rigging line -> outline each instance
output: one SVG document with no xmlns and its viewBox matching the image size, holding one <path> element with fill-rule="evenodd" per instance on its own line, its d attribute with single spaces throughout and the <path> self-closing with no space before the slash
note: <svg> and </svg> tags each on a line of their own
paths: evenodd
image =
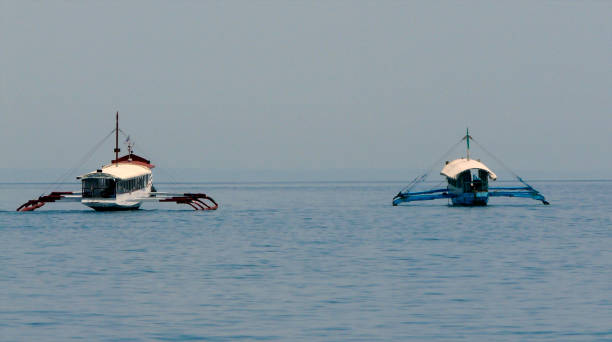
<svg viewBox="0 0 612 342">
<path fill-rule="evenodd" d="M 484 152 L 490 156 L 496 161 L 505 169 L 511 173 L 514 177 L 519 178 L 521 178 L 519 176 L 504 163 L 498 158 L 489 151 L 481 144 L 476 140 L 472 138 L 472 141 L 476 143 Z"/>
<path fill-rule="evenodd" d="M 503 162 L 490 152 L 481 144 L 479 142 L 472 138 L 472 141 L 476 143 L 484 152 L 490 156 L 499 163 L 502 167 L 508 171 L 520 182 L 532 189 L 534 189 L 527 183 Z"/>
<path fill-rule="evenodd" d="M 51 184 L 45 191 L 41 196 L 45 193 L 50 191 L 50 189 L 61 183 L 66 180 L 66 178 L 75 172 L 79 168 L 88 161 L 92 156 L 101 146 L 115 131 L 115 129 L 113 129 L 101 140 L 81 158 L 73 167 L 56 179 L 56 181 Z"/>
<path fill-rule="evenodd" d="M 169 172 L 171 171 L 166 171 L 165 169 L 158 166 L 157 167 L 158 171 L 168 177 L 172 182 L 177 183 L 179 183 L 178 182 L 174 176 Z M 144 148 L 143 150 L 142 145 L 138 145 L 140 146 L 138 147 L 145 155 L 149 156 L 153 156 L 153 155 L 149 153 Z M 119 128 L 119 132 L 124 136 L 122 137 L 126 138 L 130 135 L 128 135 L 120 129 Z"/>
<path fill-rule="evenodd" d="M 451 153 L 457 146 L 463 142 L 464 138 L 462 138 L 450 148 L 437 160 L 431 165 L 423 175 L 417 177 L 399 192 L 403 193 L 410 190 L 419 183 L 420 183 L 426 180 L 427 176 L 433 169 L 433 168 L 437 165 Z"/>
</svg>

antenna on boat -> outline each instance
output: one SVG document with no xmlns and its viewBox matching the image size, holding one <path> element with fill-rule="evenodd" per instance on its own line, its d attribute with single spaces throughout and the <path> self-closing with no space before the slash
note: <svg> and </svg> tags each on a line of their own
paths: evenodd
<svg viewBox="0 0 612 342">
<path fill-rule="evenodd" d="M 118 146 L 118 137 L 119 131 L 118 116 L 118 112 L 117 110 L 116 117 L 116 127 L 115 131 L 116 139 L 116 145 L 114 151 L 116 155 L 115 162 L 116 166 L 118 166 L 118 161 L 119 157 L 118 157 L 120 150 Z"/>
<path fill-rule="evenodd" d="M 136 144 L 132 142 L 129 135 L 128 135 L 125 142 L 127 144 L 128 154 L 128 160 L 131 161 L 132 161 L 133 147 Z"/>
</svg>

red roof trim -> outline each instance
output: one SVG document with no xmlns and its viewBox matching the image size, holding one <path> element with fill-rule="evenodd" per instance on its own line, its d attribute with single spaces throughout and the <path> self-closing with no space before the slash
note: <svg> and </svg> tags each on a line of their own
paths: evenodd
<svg viewBox="0 0 612 342">
<path fill-rule="evenodd" d="M 122 163 L 126 163 L 144 166 L 151 169 L 155 167 L 155 165 L 151 164 L 150 165 L 150 161 L 144 158 L 134 154 L 130 154 L 132 155 L 126 155 L 119 158 L 115 161 L 114 159 L 111 164 Z"/>
</svg>

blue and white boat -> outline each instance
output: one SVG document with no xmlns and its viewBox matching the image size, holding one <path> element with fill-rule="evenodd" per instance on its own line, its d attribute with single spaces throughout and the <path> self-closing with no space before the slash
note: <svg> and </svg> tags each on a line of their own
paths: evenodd
<svg viewBox="0 0 612 342">
<path fill-rule="evenodd" d="M 446 180 L 447 184 L 446 188 L 440 188 L 423 191 L 411 192 L 414 187 L 425 180 L 427 173 L 416 178 L 393 198 L 393 206 L 408 202 L 441 199 L 449 199 L 453 205 L 464 206 L 486 206 L 490 197 L 513 197 L 530 198 L 541 201 L 545 205 L 550 204 L 541 193 L 528 184 L 520 177 L 513 173 L 514 177 L 524 186 L 514 187 L 490 187 L 488 182 L 497 180 L 497 175 L 479 159 L 470 159 L 470 140 L 474 141 L 468 130 L 461 141 L 465 140 L 467 146 L 465 158 L 461 158 L 446 162 L 440 173 Z"/>
</svg>

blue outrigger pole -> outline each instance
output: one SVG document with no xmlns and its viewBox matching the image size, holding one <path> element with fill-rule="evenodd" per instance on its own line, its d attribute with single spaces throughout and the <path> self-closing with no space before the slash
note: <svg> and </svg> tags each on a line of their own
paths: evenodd
<svg viewBox="0 0 612 342">
<path fill-rule="evenodd" d="M 548 205 L 550 204 L 540 192 L 528 184 L 520 177 L 516 176 L 517 180 L 525 185 L 524 187 L 490 187 L 488 195 L 490 197 L 509 197 L 530 198 L 541 201 L 543 204 Z"/>
<path fill-rule="evenodd" d="M 488 178 L 495 180 L 497 176 L 478 160 L 470 160 L 470 140 L 476 142 L 469 134 L 469 128 L 465 136 L 447 152 L 445 156 L 461 142 L 466 139 L 466 158 L 461 158 L 447 163 L 441 174 L 446 175 L 448 183 L 447 188 L 439 188 L 417 192 L 410 192 L 416 185 L 425 181 L 433 166 L 424 174 L 416 178 L 393 198 L 393 205 L 397 207 L 399 203 L 440 199 L 451 199 L 454 205 L 486 205 L 490 197 L 507 197 L 530 198 L 541 201 L 545 205 L 550 204 L 542 194 L 509 169 L 499 160 L 478 143 L 481 148 L 515 176 L 524 186 L 520 187 L 488 187 Z M 478 176 L 472 176 L 469 170 L 478 170 Z"/>
</svg>

